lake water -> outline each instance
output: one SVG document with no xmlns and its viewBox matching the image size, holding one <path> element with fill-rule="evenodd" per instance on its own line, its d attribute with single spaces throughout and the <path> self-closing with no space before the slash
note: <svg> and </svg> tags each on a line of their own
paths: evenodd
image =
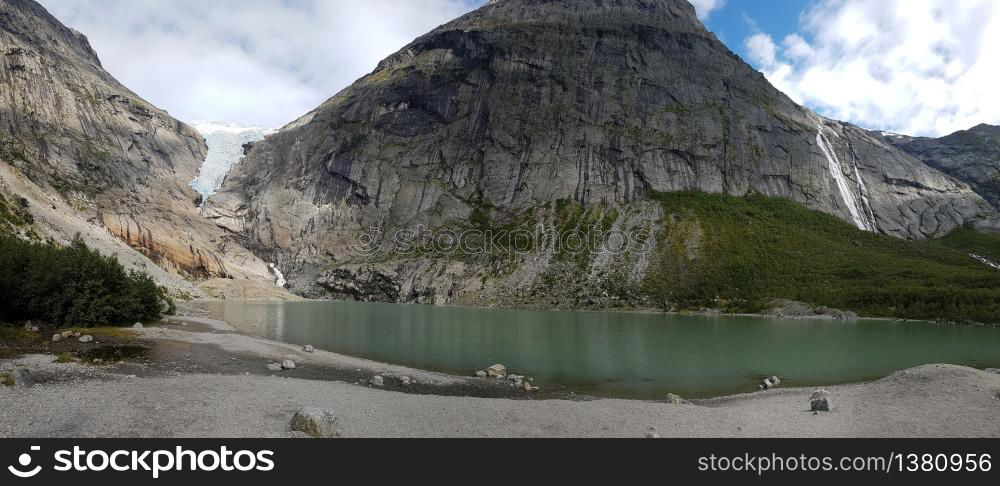
<svg viewBox="0 0 1000 486">
<path fill-rule="evenodd" d="M 850 322 L 730 317 L 694 317 L 657 314 L 556 312 L 331 302 L 269 303 L 205 302 L 198 305 L 247 334 L 299 345 L 311 344 L 323 350 L 422 369 L 468 375 L 496 363 L 504 363 L 510 371 L 534 377 L 537 385 L 595 395 L 637 398 L 662 398 L 668 391 L 692 398 L 716 396 L 755 390 L 763 375 L 779 375 L 787 386 L 815 386 L 864 381 L 886 376 L 898 370 L 929 363 L 946 363 L 979 367 L 1000 367 L 1000 328 L 875 321 Z"/>
</svg>

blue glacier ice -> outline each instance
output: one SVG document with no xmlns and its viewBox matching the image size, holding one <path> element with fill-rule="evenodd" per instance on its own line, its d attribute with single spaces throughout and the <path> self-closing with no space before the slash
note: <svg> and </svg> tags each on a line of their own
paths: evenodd
<svg viewBox="0 0 1000 486">
<path fill-rule="evenodd" d="M 217 191 L 222 184 L 224 179 L 231 169 L 243 156 L 243 145 L 261 140 L 274 131 L 263 127 L 249 126 L 244 126 L 237 123 L 225 122 L 195 122 L 191 125 L 205 138 L 208 146 L 208 153 L 196 179 L 190 184 L 205 200 Z"/>
</svg>

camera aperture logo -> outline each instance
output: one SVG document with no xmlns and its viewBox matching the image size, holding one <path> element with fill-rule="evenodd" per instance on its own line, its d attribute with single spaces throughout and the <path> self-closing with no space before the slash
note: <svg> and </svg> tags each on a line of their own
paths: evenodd
<svg viewBox="0 0 1000 486">
<path fill-rule="evenodd" d="M 157 479 L 164 473 L 175 471 L 210 472 L 220 471 L 228 472 L 273 471 L 275 467 L 273 451 L 265 450 L 255 452 L 247 450 L 232 450 L 224 446 L 217 450 L 192 451 L 179 446 L 171 450 L 118 450 L 111 452 L 100 450 L 87 450 L 76 445 L 72 450 L 60 450 L 54 453 L 55 472 L 103 472 L 107 471 L 122 472 L 150 472 L 153 478 Z M 26 452 L 18 457 L 18 466 L 12 465 L 8 467 L 9 472 L 19 478 L 32 478 L 43 470 L 41 465 L 30 468 L 34 458 Z M 31 446 L 31 452 L 41 451 L 39 446 Z"/>
</svg>

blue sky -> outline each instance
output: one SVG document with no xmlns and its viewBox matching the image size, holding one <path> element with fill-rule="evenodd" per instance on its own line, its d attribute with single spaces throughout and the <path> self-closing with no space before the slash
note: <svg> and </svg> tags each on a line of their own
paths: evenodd
<svg viewBox="0 0 1000 486">
<path fill-rule="evenodd" d="M 745 59 L 749 58 L 744 43 L 746 38 L 761 31 L 769 33 L 775 37 L 782 38 L 797 31 L 799 24 L 799 16 L 814 0 L 728 0 L 718 9 L 712 10 L 705 21 L 706 26 L 720 38 L 732 50 Z"/>
<path fill-rule="evenodd" d="M 299 117 L 374 68 L 379 61 L 427 31 L 483 4 L 483 0 L 76 0 L 38 0 L 59 19 L 89 36 L 106 69 L 135 92 L 184 121 L 215 120 L 277 128 Z M 823 115 L 867 127 L 915 135 L 941 135 L 982 123 L 1000 124 L 1000 91 L 993 86 L 1000 77 L 1000 57 L 994 53 L 1000 42 L 1000 0 L 692 0 L 709 29 L 789 96 Z"/>
</svg>

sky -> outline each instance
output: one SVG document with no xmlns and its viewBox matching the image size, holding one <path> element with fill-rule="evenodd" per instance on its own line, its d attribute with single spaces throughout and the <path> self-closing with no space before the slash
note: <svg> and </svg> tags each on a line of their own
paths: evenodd
<svg viewBox="0 0 1000 486">
<path fill-rule="evenodd" d="M 475 0 L 39 0 L 62 22 L 88 35 L 108 71 L 141 96 L 184 121 L 214 120 L 276 128 L 295 120 L 376 67 L 379 61 L 427 31 L 485 3 Z M 1000 77 L 1000 57 L 988 46 L 1000 46 L 1000 0 L 692 0 L 706 26 L 733 50 L 795 100 L 828 117 L 852 122 L 862 127 L 915 135 L 940 136 L 983 123 L 1000 124 L 1000 91 L 993 86 Z"/>
</svg>

